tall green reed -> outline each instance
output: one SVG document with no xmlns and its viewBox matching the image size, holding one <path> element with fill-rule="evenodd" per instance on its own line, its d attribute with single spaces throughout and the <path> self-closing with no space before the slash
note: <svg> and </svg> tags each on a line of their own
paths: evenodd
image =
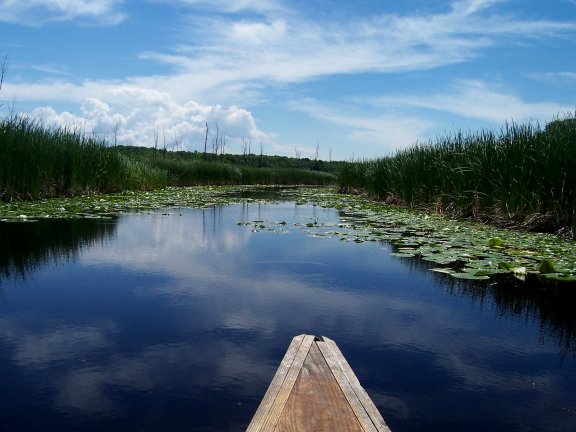
<svg viewBox="0 0 576 432">
<path fill-rule="evenodd" d="M 342 189 L 359 189 L 387 200 L 409 206 L 435 208 L 462 217 L 470 217 L 546 231 L 573 230 L 576 222 L 576 118 L 571 115 L 548 124 L 543 130 L 538 124 L 506 124 L 499 131 L 485 130 L 475 133 L 460 132 L 425 143 L 418 143 L 389 157 L 346 164 L 342 167 L 339 177 L 339 184 Z"/>
<path fill-rule="evenodd" d="M 159 156 L 154 153 L 148 155 L 144 152 L 130 154 L 108 146 L 106 142 L 67 128 L 48 128 L 30 118 L 17 116 L 0 121 L 0 199 L 6 201 L 17 199 L 33 199 L 80 194 L 114 192 L 125 190 L 161 188 L 170 185 L 178 186 L 232 184 L 310 184 L 315 185 L 335 183 L 335 175 L 306 169 L 290 168 L 262 168 L 236 165 L 215 160 L 193 159 L 172 154 Z"/>
<path fill-rule="evenodd" d="M 111 192 L 126 189 L 162 187 L 166 185 L 167 174 L 158 169 L 130 160 L 114 149 L 107 146 L 105 142 L 66 128 L 46 128 L 34 120 L 27 117 L 17 116 L 0 121 L 0 198 L 5 201 L 16 199 L 34 199 L 84 193 Z"/>
</svg>

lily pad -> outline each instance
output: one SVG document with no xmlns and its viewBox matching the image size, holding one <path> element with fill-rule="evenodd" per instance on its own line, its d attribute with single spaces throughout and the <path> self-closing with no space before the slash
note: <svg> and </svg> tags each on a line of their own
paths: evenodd
<svg viewBox="0 0 576 432">
<path fill-rule="evenodd" d="M 471 273 L 458 272 L 454 273 L 451 273 L 451 276 L 458 279 L 475 280 L 489 280 L 490 278 L 489 276 L 485 275 L 479 275 L 476 273 Z"/>
<path fill-rule="evenodd" d="M 441 267 L 443 268 L 433 268 L 429 270 L 439 273 L 447 274 L 451 275 L 454 273 L 455 273 L 453 269 L 447 268 Z"/>
<path fill-rule="evenodd" d="M 542 274 L 556 273 L 556 267 L 552 260 L 548 259 L 544 259 L 542 260 L 541 260 L 536 270 Z"/>
<path fill-rule="evenodd" d="M 570 275 L 555 273 L 544 273 L 546 274 L 541 274 L 539 275 L 539 279 L 547 281 L 564 282 L 576 282 L 576 275 Z"/>
</svg>

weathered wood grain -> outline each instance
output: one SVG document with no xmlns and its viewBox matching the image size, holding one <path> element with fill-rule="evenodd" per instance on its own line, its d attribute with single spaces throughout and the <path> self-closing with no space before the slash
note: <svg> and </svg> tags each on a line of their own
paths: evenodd
<svg viewBox="0 0 576 432">
<path fill-rule="evenodd" d="M 347 432 L 362 432 L 363 430 L 347 400 L 335 379 L 316 342 L 312 346 L 280 419 L 274 430 L 276 432 L 318 431 Z"/>
<path fill-rule="evenodd" d="M 300 335 L 293 339 L 253 419 L 246 432 L 264 431 L 269 432 L 327 431 L 334 432 L 346 431 L 353 432 L 391 432 L 384 420 L 371 400 L 360 384 L 357 378 L 334 341 L 327 338 L 316 338 L 310 335 Z"/>
<path fill-rule="evenodd" d="M 310 335 L 301 335 L 295 337 L 292 341 L 287 352 L 282 361 L 254 417 L 247 430 L 249 432 L 272 430 L 277 421 L 280 416 L 301 368 L 303 363 L 314 340 L 314 336 Z"/>
<path fill-rule="evenodd" d="M 334 374 L 338 382 L 343 388 L 347 385 L 343 382 L 344 378 L 348 382 L 355 397 L 349 400 L 354 411 L 364 425 L 365 417 L 362 411 L 364 411 L 370 420 L 369 424 L 373 425 L 376 431 L 391 432 L 377 408 L 360 383 L 347 361 L 334 341 L 324 336 L 324 343 L 318 343 L 323 353 L 326 352 L 325 356 L 329 364 L 327 351 L 329 350 L 332 354 L 329 358 L 336 363 L 331 368 L 332 371 L 340 370 L 344 376 Z M 365 426 L 365 430 L 370 430 Z"/>
</svg>

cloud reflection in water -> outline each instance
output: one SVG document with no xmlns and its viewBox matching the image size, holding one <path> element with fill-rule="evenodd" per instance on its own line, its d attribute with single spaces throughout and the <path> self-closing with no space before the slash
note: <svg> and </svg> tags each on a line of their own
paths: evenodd
<svg viewBox="0 0 576 432">
<path fill-rule="evenodd" d="M 336 239 L 313 239 L 294 229 L 285 235 L 252 231 L 252 226 L 238 226 L 239 221 L 286 220 L 290 222 L 337 220 L 337 212 L 287 203 L 267 206 L 252 204 L 202 210 L 174 209 L 165 214 L 129 214 L 118 219 L 113 240 L 82 247 L 75 260 L 37 271 L 23 286 L 7 283 L 3 291 L 10 308 L 3 309 L 0 321 L 0 361 L 16 372 L 7 387 L 47 395 L 37 415 L 51 417 L 60 430 L 113 430 L 164 427 L 171 430 L 243 430 L 252 415 L 293 335 L 306 332 L 331 336 L 338 343 L 388 421 L 413 431 L 424 430 L 449 417 L 448 430 L 505 430 L 509 425 L 532 424 L 545 429 L 550 420 L 541 414 L 553 399 L 558 406 L 576 406 L 570 387 L 576 378 L 558 367 L 557 346 L 539 339 L 538 323 L 501 320 L 488 308 L 479 308 L 464 297 L 454 297 L 438 287 L 433 273 L 404 266 L 377 243 L 347 244 Z M 556 412 L 556 424 L 567 424 L 571 419 Z"/>
</svg>

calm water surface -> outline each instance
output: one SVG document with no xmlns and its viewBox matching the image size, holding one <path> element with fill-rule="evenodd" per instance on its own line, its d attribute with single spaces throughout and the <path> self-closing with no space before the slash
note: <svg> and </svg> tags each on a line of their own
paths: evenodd
<svg viewBox="0 0 576 432">
<path fill-rule="evenodd" d="M 145 214 L 128 214 L 113 220 L 48 221 L 26 224 L 0 224 L 0 430 L 13 431 L 242 431 L 249 423 L 292 337 L 305 332 L 334 338 L 394 432 L 441 431 L 576 431 L 576 364 L 574 354 L 574 295 L 534 292 L 512 287 L 478 286 L 446 279 L 428 270 L 431 266 L 421 261 L 391 257 L 389 245 L 377 243 L 348 243 L 335 238 L 314 239 L 292 224 L 338 221 L 337 211 L 286 203 L 264 205 L 244 204 L 200 210 L 180 209 Z M 285 232 L 257 230 L 238 221 L 286 221 Z"/>
</svg>

